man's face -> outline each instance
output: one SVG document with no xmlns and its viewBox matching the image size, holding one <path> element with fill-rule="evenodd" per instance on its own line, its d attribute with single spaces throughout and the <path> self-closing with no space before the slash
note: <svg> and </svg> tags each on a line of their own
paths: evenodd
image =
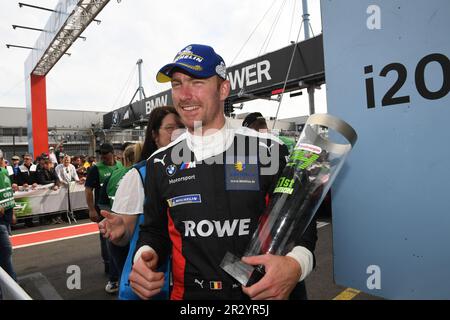
<svg viewBox="0 0 450 320">
<path fill-rule="evenodd" d="M 230 88 L 229 80 L 221 81 L 215 76 L 205 79 L 197 79 L 180 72 L 174 72 L 171 82 L 172 86 L 172 96 L 174 105 L 183 122 L 191 133 L 194 129 L 194 122 L 201 122 L 204 131 L 211 128 L 220 129 L 223 125 L 224 120 L 223 109 L 223 103 L 229 94 Z"/>
<path fill-rule="evenodd" d="M 4 167 L 5 163 L 3 158 L 0 157 L 0 167 Z"/>
<path fill-rule="evenodd" d="M 13 160 L 12 162 L 14 167 L 18 166 L 20 161 L 21 160 Z"/>
<path fill-rule="evenodd" d="M 102 152 L 100 155 L 101 157 L 101 161 L 105 163 L 109 163 L 114 162 L 114 157 L 113 153 L 109 152 L 105 153 L 106 152 Z"/>
<path fill-rule="evenodd" d="M 27 166 L 31 165 L 32 161 L 32 160 L 31 156 L 25 156 L 24 159 L 24 164 Z"/>
</svg>

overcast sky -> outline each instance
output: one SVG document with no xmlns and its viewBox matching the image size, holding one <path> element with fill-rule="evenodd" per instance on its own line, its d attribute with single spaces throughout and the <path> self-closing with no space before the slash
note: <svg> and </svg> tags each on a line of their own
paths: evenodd
<svg viewBox="0 0 450 320">
<path fill-rule="evenodd" d="M 300 28 L 302 9 L 301 0 L 202 0 L 192 1 L 172 0 L 168 1 L 152 0 L 111 0 L 96 18 L 102 21 L 100 25 L 93 23 L 82 33 L 88 40 L 75 42 L 69 50 L 72 55 L 63 57 L 47 76 L 47 108 L 111 111 L 127 104 L 138 86 L 136 61 L 143 58 L 143 84 L 146 95 L 150 96 L 169 88 L 169 84 L 158 84 L 155 79 L 156 73 L 160 67 L 172 60 L 176 52 L 192 42 L 211 45 L 224 59 L 228 66 L 256 57 L 261 53 L 273 51 L 288 45 L 290 41 L 296 40 Z M 24 62 L 30 50 L 6 48 L 7 43 L 33 47 L 39 32 L 11 28 L 13 23 L 43 29 L 51 13 L 26 7 L 19 8 L 17 0 L 1 0 L 0 5 L 0 106 L 25 107 Z M 307 92 L 302 96 L 283 100 L 279 118 L 283 118 L 308 114 Z M 261 111 L 264 116 L 274 116 L 279 103 L 259 100 L 245 104 L 242 112 Z M 312 27 L 315 35 L 321 33 L 320 0 L 308 0 Z M 325 87 L 316 94 L 316 112 L 326 112 Z M 25 3 L 54 8 L 59 0 L 20 0 Z M 268 45 L 264 44 L 279 11 L 281 15 Z M 261 19 L 261 23 L 236 59 L 237 54 Z M 304 39 L 302 30 L 300 40 Z"/>
</svg>

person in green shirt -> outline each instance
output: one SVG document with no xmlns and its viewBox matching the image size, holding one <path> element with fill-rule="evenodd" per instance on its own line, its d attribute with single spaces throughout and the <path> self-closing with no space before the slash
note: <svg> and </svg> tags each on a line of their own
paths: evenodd
<svg viewBox="0 0 450 320">
<path fill-rule="evenodd" d="M 103 185 L 100 190 L 100 198 L 98 204 L 101 209 L 111 211 L 114 201 L 116 193 L 123 178 L 137 161 L 139 159 L 135 149 L 140 150 L 142 149 L 142 143 L 135 144 L 137 145 L 132 144 L 125 148 L 122 155 L 123 163 L 123 167 L 116 170 L 112 173 L 110 177 L 106 178 Z M 121 278 L 121 274 L 129 251 L 129 244 L 122 246 L 117 245 L 113 243 L 107 238 L 106 243 L 110 257 L 110 266 L 114 273 L 117 273 L 119 279 Z M 105 291 L 113 293 L 118 289 L 119 285 L 118 281 L 109 282 Z"/>
<path fill-rule="evenodd" d="M 115 160 L 114 149 L 112 145 L 108 143 L 103 143 L 100 147 L 99 151 L 101 159 L 90 171 L 85 182 L 87 204 L 89 209 L 89 217 L 94 222 L 98 222 L 102 219 L 98 205 L 99 196 L 99 192 L 105 181 L 116 170 L 123 168 L 123 166 L 121 162 Z"/>
<path fill-rule="evenodd" d="M 2 150 L 0 150 L 0 267 L 4 269 L 15 281 L 16 279 L 16 274 L 15 274 L 12 262 L 12 246 L 9 237 L 11 234 L 11 225 L 14 218 L 13 215 L 13 210 L 15 203 L 10 179 L 7 171 L 4 167 L 4 159 Z"/>
<path fill-rule="evenodd" d="M 100 213 L 100 209 L 98 205 L 99 198 L 99 192 L 105 181 L 114 171 L 122 168 L 123 167 L 122 163 L 115 160 L 114 153 L 114 149 L 112 145 L 108 143 L 103 143 L 100 147 L 98 151 L 100 154 L 101 161 L 95 164 L 89 172 L 86 179 L 85 188 L 86 201 L 88 206 L 90 220 L 97 223 L 103 219 Z M 117 272 L 111 266 L 109 254 L 105 239 L 99 233 L 101 249 L 101 253 L 105 269 L 105 273 L 109 275 L 109 281 L 105 288 L 108 293 L 114 293 L 114 290 L 110 290 L 107 288 L 111 287 L 111 283 L 117 282 L 118 278 Z"/>
<path fill-rule="evenodd" d="M 294 149 L 296 144 L 296 140 L 295 137 L 289 136 L 285 136 L 279 135 L 278 138 L 285 144 L 288 149 L 289 153 L 291 153 Z"/>
</svg>

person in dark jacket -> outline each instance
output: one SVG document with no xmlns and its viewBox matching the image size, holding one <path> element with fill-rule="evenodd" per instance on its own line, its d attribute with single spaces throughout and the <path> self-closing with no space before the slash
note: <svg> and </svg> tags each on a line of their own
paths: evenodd
<svg viewBox="0 0 450 320">
<path fill-rule="evenodd" d="M 43 166 L 37 171 L 37 184 L 44 185 L 53 184 L 52 189 L 53 191 L 57 191 L 60 187 L 60 182 L 54 169 L 52 161 L 48 158 L 44 158 Z M 46 217 L 40 217 L 41 224 L 58 224 L 63 223 L 60 212 L 59 213 L 50 218 Z"/>
<path fill-rule="evenodd" d="M 29 188 L 34 189 L 37 187 L 37 166 L 33 162 L 32 156 L 29 154 L 25 154 L 23 157 L 24 161 L 23 164 L 19 165 L 19 173 L 17 179 L 12 186 L 14 191 L 21 190 L 28 190 Z M 24 221 L 26 226 L 31 227 L 33 226 L 33 218 L 32 217 L 24 219 Z"/>
<path fill-rule="evenodd" d="M 37 167 L 32 161 L 32 156 L 29 154 L 25 154 L 24 157 L 24 163 L 21 165 L 19 167 L 20 172 L 18 176 L 17 183 L 18 186 L 23 186 L 24 189 L 26 189 L 30 186 L 34 189 L 37 185 Z"/>
<path fill-rule="evenodd" d="M 9 176 L 11 180 L 12 184 L 13 190 L 16 191 L 18 190 L 18 186 L 17 183 L 20 172 L 19 165 L 20 167 L 20 160 L 19 156 L 15 155 L 11 158 L 12 163 L 11 166 L 11 171 Z"/>
<path fill-rule="evenodd" d="M 37 173 L 37 183 L 41 185 L 45 185 L 53 183 L 54 184 L 53 189 L 53 190 L 57 190 L 60 184 L 54 168 L 50 159 L 45 159 L 44 162 L 43 166 Z"/>
<path fill-rule="evenodd" d="M 38 173 L 38 171 L 43 169 L 43 166 L 46 158 L 48 158 L 48 155 L 47 157 L 44 153 L 42 154 L 36 158 L 35 165 L 36 163 L 36 170 Z"/>
</svg>

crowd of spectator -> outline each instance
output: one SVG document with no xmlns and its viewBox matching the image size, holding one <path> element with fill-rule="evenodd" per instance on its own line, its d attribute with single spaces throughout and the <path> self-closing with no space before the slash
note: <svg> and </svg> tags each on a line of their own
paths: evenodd
<svg viewBox="0 0 450 320">
<path fill-rule="evenodd" d="M 12 156 L 10 161 L 4 160 L 4 168 L 7 170 L 12 182 L 12 187 L 15 192 L 20 191 L 25 191 L 36 188 L 39 185 L 53 184 L 57 187 L 72 181 L 84 181 L 90 168 L 96 163 L 96 156 L 88 156 L 82 155 L 70 156 L 67 154 L 59 153 L 57 161 L 55 163 L 51 153 L 43 153 L 34 159 L 30 154 L 26 153 L 20 157 L 16 155 Z"/>
<path fill-rule="evenodd" d="M 77 155 L 71 156 L 65 153 L 62 148 L 55 151 L 55 147 L 50 147 L 48 153 L 43 153 L 33 159 L 32 155 L 28 153 L 24 154 L 20 157 L 16 155 L 12 156 L 10 160 L 4 158 L 3 166 L 10 178 L 14 193 L 19 192 L 34 190 L 41 186 L 48 186 L 56 192 L 61 186 L 66 185 L 73 181 L 83 184 L 89 171 L 96 163 L 96 156 Z M 40 217 L 41 223 L 63 223 L 60 215 L 53 217 Z M 32 219 L 28 218 L 24 220 L 26 225 L 32 226 Z"/>
</svg>

